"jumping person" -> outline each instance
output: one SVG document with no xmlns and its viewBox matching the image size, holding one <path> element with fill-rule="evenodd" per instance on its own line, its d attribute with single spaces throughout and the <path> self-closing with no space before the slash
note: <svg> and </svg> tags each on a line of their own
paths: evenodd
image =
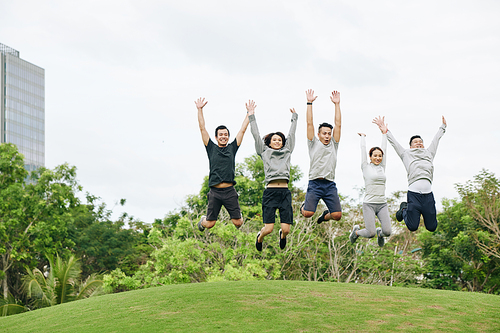
<svg viewBox="0 0 500 333">
<path fill-rule="evenodd" d="M 253 100 L 249 102 L 248 112 L 252 135 L 254 136 L 256 152 L 263 159 L 266 188 L 263 193 L 262 202 L 262 212 L 264 227 L 258 232 L 255 245 L 258 251 L 262 251 L 263 240 L 265 236 L 269 234 L 273 231 L 275 220 L 276 209 L 278 209 L 280 214 L 281 229 L 279 231 L 279 244 L 281 249 L 284 249 L 286 245 L 286 237 L 290 231 L 290 228 L 293 223 L 293 214 L 291 193 L 288 188 L 288 184 L 290 176 L 290 163 L 291 157 L 295 144 L 295 135 L 298 116 L 294 109 L 289 109 L 292 113 L 290 130 L 286 139 L 283 133 L 279 132 L 269 133 L 261 140 L 254 112 L 256 106 Z"/>
<path fill-rule="evenodd" d="M 244 134 L 249 124 L 248 115 L 246 115 L 241 128 L 236 136 L 235 140 L 229 143 L 229 131 L 226 126 L 222 125 L 218 126 L 215 131 L 216 145 L 211 139 L 205 127 L 205 122 L 203 112 L 203 108 L 207 103 L 204 98 L 200 98 L 195 102 L 198 112 L 198 120 L 203 142 L 206 148 L 209 161 L 210 172 L 209 173 L 209 184 L 210 190 L 207 196 L 208 200 L 207 215 L 202 216 L 198 224 L 199 231 L 203 231 L 207 228 L 212 228 L 215 224 L 219 214 L 222 204 L 226 208 L 234 225 L 238 228 L 243 224 L 237 193 L 233 186 L 237 183 L 234 181 L 235 173 L 235 156 L 238 149 L 241 144 Z"/>
<path fill-rule="evenodd" d="M 428 149 L 424 148 L 423 140 L 419 135 L 415 135 L 410 138 L 410 149 L 404 149 L 396 140 L 392 134 L 382 122 L 378 119 L 377 124 L 381 130 L 386 130 L 388 139 L 398 155 L 402 160 L 407 172 L 408 183 L 407 202 L 402 202 L 396 216 L 398 221 L 404 220 L 407 227 L 410 231 L 414 231 L 418 229 L 420 222 L 420 216 L 422 215 L 426 229 L 432 232 L 437 229 L 436 209 L 434 197 L 432 190 L 433 173 L 434 171 L 433 160 L 435 156 L 440 139 L 444 135 L 447 124 L 443 115 L 441 125 L 431 143 Z"/>
<path fill-rule="evenodd" d="M 386 160 L 387 136 L 384 119 L 379 117 L 373 120 L 374 124 L 382 123 L 385 129 L 381 129 L 382 135 L 382 140 L 381 147 L 372 147 L 369 152 L 370 164 L 367 160 L 365 134 L 359 133 L 361 140 L 361 167 L 365 184 L 365 195 L 363 203 L 363 216 L 365 225 L 365 229 L 360 230 L 359 225 L 354 225 L 350 238 L 351 243 L 354 243 L 359 236 L 367 238 L 372 238 L 377 234 L 378 244 L 381 248 L 385 242 L 384 237 L 390 236 L 391 232 L 391 222 L 385 195 L 385 188 L 386 178 L 385 174 Z M 382 228 L 379 227 L 375 229 L 375 217 L 377 216 L 381 224 Z"/>
<path fill-rule="evenodd" d="M 328 220 L 340 220 L 342 215 L 340 201 L 336 185 L 334 181 L 338 147 L 341 135 L 340 91 L 333 91 L 330 97 L 335 106 L 334 126 L 328 123 L 323 123 L 319 125 L 318 132 L 318 138 L 315 137 L 313 119 L 312 104 L 318 96 L 314 96 L 314 91 L 310 89 L 306 91 L 307 103 L 307 116 L 306 114 L 308 147 L 310 159 L 309 181 L 307 190 L 305 200 L 301 207 L 301 213 L 304 217 L 309 218 L 315 213 L 319 200 L 322 199 L 326 205 L 328 209 L 324 211 L 317 221 L 318 224 Z"/>
</svg>

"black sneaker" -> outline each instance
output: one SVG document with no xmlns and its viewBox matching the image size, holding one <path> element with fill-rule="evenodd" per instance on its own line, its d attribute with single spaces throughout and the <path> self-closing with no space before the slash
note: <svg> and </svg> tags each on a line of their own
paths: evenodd
<svg viewBox="0 0 500 333">
<path fill-rule="evenodd" d="M 318 217 L 317 224 L 320 224 L 325 221 L 325 216 L 330 212 L 327 210 L 325 210 L 319 218 Z"/>
<path fill-rule="evenodd" d="M 280 228 L 279 233 L 279 244 L 281 249 L 284 249 L 286 246 L 286 237 L 282 238 L 282 231 Z"/>
<path fill-rule="evenodd" d="M 403 219 L 403 209 L 407 209 L 407 202 L 403 202 L 400 204 L 400 208 L 396 213 L 396 219 L 401 222 Z"/>
<path fill-rule="evenodd" d="M 203 232 L 205 229 L 205 228 L 202 224 L 203 219 L 207 216 L 201 216 L 200 221 L 199 221 L 197 226 L 198 226 L 199 231 Z"/>
<path fill-rule="evenodd" d="M 258 251 L 262 251 L 262 248 L 263 244 L 261 241 L 259 244 L 258 240 L 260 236 L 260 231 L 257 235 L 256 241 L 255 244 L 256 248 Z"/>
<path fill-rule="evenodd" d="M 349 238 L 351 243 L 354 244 L 358 237 L 359 237 L 356 233 L 357 230 L 361 230 L 360 229 L 359 225 L 354 225 L 354 226 Z"/>
<path fill-rule="evenodd" d="M 383 247 L 385 242 L 385 240 L 382 234 L 382 230 L 379 226 L 376 230 L 377 238 L 379 247 Z"/>
</svg>

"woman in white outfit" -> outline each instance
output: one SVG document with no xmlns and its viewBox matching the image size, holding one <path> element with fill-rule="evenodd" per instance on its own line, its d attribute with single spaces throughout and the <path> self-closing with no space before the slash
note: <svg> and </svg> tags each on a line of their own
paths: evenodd
<svg viewBox="0 0 500 333">
<path fill-rule="evenodd" d="M 365 183 L 365 195 L 363 203 L 363 216 L 365 224 L 365 229 L 360 230 L 359 225 L 354 225 L 350 238 L 351 243 L 354 243 L 358 237 L 372 238 L 377 235 L 379 247 L 383 247 L 385 240 L 383 239 L 391 234 L 391 223 L 387 203 L 385 196 L 385 188 L 386 178 L 385 174 L 387 138 L 387 128 L 384 122 L 384 118 L 378 117 L 372 121 L 376 124 L 384 124 L 381 128 L 382 134 L 382 140 L 381 147 L 374 147 L 370 149 L 368 156 L 370 160 L 368 163 L 366 149 L 365 134 L 359 133 L 361 140 L 361 167 Z M 375 229 L 375 219 L 376 215 L 380 221 L 381 227 Z"/>
</svg>

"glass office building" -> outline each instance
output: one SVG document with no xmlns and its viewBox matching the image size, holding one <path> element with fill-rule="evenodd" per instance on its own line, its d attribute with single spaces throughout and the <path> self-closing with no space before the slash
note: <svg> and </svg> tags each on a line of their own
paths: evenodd
<svg viewBox="0 0 500 333">
<path fill-rule="evenodd" d="M 19 152 L 23 154 L 25 159 L 25 166 L 28 171 L 32 171 L 37 168 L 45 165 L 45 70 L 20 58 L 18 51 L 0 43 L 0 81 L 1 85 L 0 99 L 1 119 L 0 142 L 14 143 L 18 148 Z"/>
</svg>

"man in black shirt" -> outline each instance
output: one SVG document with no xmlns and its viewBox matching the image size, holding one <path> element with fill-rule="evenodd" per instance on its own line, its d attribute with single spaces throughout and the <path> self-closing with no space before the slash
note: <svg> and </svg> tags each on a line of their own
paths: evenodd
<svg viewBox="0 0 500 333">
<path fill-rule="evenodd" d="M 198 110 L 198 120 L 203 142 L 205 146 L 209 160 L 210 173 L 209 174 L 209 184 L 210 190 L 207 196 L 208 200 L 207 215 L 202 217 L 198 223 L 199 230 L 203 231 L 207 228 L 212 228 L 215 224 L 221 208 L 223 204 L 229 214 L 234 225 L 238 228 L 243 224 L 240 208 L 238 201 L 238 195 L 234 189 L 235 165 L 235 156 L 249 123 L 248 115 L 246 115 L 243 124 L 234 141 L 229 144 L 229 130 L 223 125 L 217 127 L 215 131 L 216 145 L 210 138 L 205 126 L 205 122 L 203 114 L 203 108 L 207 103 L 204 98 L 199 98 L 195 103 Z M 256 105 L 253 100 L 246 104 L 247 110 L 254 109 Z"/>
</svg>

